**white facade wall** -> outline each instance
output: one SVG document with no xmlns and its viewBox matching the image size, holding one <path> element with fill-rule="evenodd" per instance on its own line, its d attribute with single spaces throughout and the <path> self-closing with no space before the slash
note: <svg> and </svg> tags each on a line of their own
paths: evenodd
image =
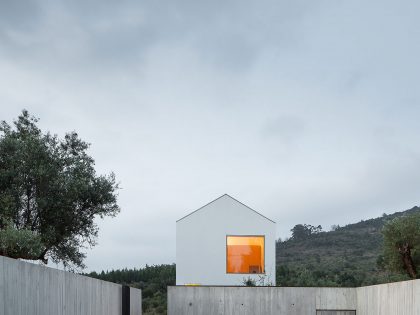
<svg viewBox="0 0 420 315">
<path fill-rule="evenodd" d="M 253 274 L 226 274 L 226 235 L 265 235 L 265 281 L 275 285 L 276 274 L 275 265 L 275 223 L 229 196 L 224 194 L 223 196 L 185 217 L 177 221 L 176 228 L 176 285 L 188 284 L 211 285 L 242 285 L 244 279 L 249 277 L 257 281 L 261 275 Z"/>
</svg>

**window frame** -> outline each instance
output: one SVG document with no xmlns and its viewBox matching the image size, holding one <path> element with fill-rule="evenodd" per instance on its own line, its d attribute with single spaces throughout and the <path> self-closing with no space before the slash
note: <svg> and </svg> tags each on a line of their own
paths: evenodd
<svg viewBox="0 0 420 315">
<path fill-rule="evenodd" d="M 266 248 L 265 235 L 247 235 L 231 234 L 227 234 L 225 240 L 225 273 L 229 275 L 236 275 L 234 274 L 243 275 L 265 275 L 266 273 L 266 267 L 265 269 L 266 261 Z M 263 256 L 264 262 L 262 268 L 263 266 L 263 272 L 257 273 L 244 273 L 228 272 L 228 237 L 262 237 L 263 239 L 263 247 L 264 245 L 263 252 L 264 250 Z"/>
</svg>

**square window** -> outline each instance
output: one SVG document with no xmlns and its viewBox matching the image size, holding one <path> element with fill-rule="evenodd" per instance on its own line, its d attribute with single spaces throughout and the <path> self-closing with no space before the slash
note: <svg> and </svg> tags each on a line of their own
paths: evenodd
<svg viewBox="0 0 420 315">
<path fill-rule="evenodd" d="M 265 236 L 226 236 L 226 252 L 227 256 L 226 263 L 226 267 L 227 273 L 252 274 L 260 274 L 265 272 L 264 267 L 264 261 L 265 253 L 264 249 L 265 245 Z"/>
</svg>

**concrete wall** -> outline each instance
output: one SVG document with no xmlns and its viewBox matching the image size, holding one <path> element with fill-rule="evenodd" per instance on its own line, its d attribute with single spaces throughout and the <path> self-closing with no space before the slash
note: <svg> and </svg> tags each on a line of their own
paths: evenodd
<svg viewBox="0 0 420 315">
<path fill-rule="evenodd" d="M 120 285 L 46 267 L 20 261 L 0 256 L 0 315 L 116 315 L 120 315 L 122 311 L 122 289 Z M 130 315 L 141 315 L 141 290 L 130 288 L 131 308 Z"/>
<path fill-rule="evenodd" d="M 357 288 L 357 296 L 358 302 L 357 315 L 420 315 L 420 280 L 411 280 L 413 281 L 408 281 L 370 286 Z"/>
<path fill-rule="evenodd" d="M 296 288 L 274 287 L 223 287 L 201 286 L 194 287 L 184 286 L 176 286 L 168 287 L 168 315 L 201 314 L 209 314 L 232 315 L 237 314 L 268 315 L 272 314 L 287 315 L 354 315 L 356 310 L 356 315 L 420 315 L 420 280 L 408 281 L 356 288 Z"/>
<path fill-rule="evenodd" d="M 252 274 L 227 274 L 226 269 L 226 235 L 265 235 L 265 280 L 275 284 L 276 275 L 275 264 L 275 248 L 276 224 L 228 195 L 224 195 L 195 212 L 177 221 L 176 226 L 176 285 L 190 284 L 211 285 L 242 285 L 244 279 L 250 277 L 258 281 L 258 275 Z"/>
<path fill-rule="evenodd" d="M 356 290 L 351 288 L 294 288 L 272 287 L 210 287 L 200 286 L 196 287 L 182 286 L 168 287 L 168 315 L 206 314 L 235 315 L 233 314 L 254 315 L 315 315 L 317 310 L 356 310 Z"/>
</svg>

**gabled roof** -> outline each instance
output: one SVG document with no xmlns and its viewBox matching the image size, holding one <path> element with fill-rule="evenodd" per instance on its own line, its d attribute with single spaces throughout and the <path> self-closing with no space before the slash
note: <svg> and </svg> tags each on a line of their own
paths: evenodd
<svg viewBox="0 0 420 315">
<path fill-rule="evenodd" d="M 247 208 L 252 211 L 264 218 L 274 223 L 276 223 L 276 222 L 270 219 L 253 209 L 239 201 L 231 196 L 227 194 L 223 194 L 223 195 L 206 204 L 203 206 L 192 212 L 177 220 L 176 222 L 178 222 L 199 211 L 207 206 L 212 203 L 224 197 L 227 197 L 246 207 Z"/>
</svg>

